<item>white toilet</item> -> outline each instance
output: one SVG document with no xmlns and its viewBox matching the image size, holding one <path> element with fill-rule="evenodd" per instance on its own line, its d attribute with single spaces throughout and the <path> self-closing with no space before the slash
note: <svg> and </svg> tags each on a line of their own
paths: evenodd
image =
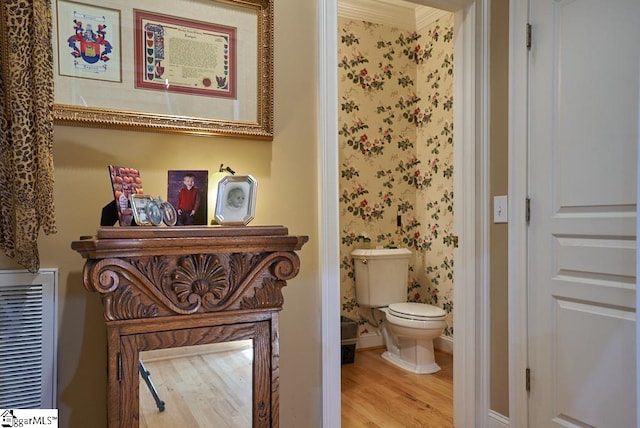
<svg viewBox="0 0 640 428">
<path fill-rule="evenodd" d="M 413 373 L 425 374 L 437 372 L 440 368 L 435 361 L 433 339 L 440 336 L 446 324 L 445 320 L 446 314 L 444 310 L 436 306 L 420 303 L 407 302 L 408 288 L 408 269 L 411 252 L 406 248 L 382 249 L 356 249 L 350 254 L 354 260 L 356 292 L 356 300 L 361 307 L 377 308 L 383 312 L 382 332 L 387 349 L 382 355 L 386 360 Z"/>
</svg>

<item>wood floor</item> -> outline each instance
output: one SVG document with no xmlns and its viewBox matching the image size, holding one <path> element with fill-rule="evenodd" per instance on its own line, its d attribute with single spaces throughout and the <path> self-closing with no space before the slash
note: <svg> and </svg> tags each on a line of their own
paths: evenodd
<svg viewBox="0 0 640 428">
<path fill-rule="evenodd" d="M 342 428 L 372 427 L 389 428 L 402 428 L 423 427 L 444 428 L 453 427 L 453 356 L 436 350 L 436 361 L 443 369 L 435 374 L 419 375 L 408 372 L 389 363 L 380 356 L 384 349 L 377 348 L 356 352 L 354 364 L 343 364 L 341 371 L 342 377 Z"/>
<path fill-rule="evenodd" d="M 174 349 L 165 355 L 160 351 L 144 352 L 143 360 L 160 395 L 167 405 L 165 412 L 159 412 L 144 382 L 140 379 L 140 427 L 251 427 L 251 348 L 243 346 L 237 349 L 222 348 L 202 350 L 196 347 L 191 348 L 194 352 L 175 355 Z M 436 351 L 436 360 L 442 368 L 440 372 L 428 375 L 417 375 L 398 368 L 381 358 L 382 347 L 356 352 L 354 363 L 342 365 L 342 428 L 376 427 L 385 428 L 410 428 L 414 427 L 453 428 L 453 366 L 452 355 Z"/>
<path fill-rule="evenodd" d="M 167 428 L 184 427 L 197 428 L 252 427 L 252 366 L 253 352 L 250 340 L 227 343 L 197 346 L 179 349 L 148 351 L 141 357 L 161 398 L 166 404 L 165 411 L 159 411 L 144 381 L 140 378 L 140 428 Z"/>
</svg>

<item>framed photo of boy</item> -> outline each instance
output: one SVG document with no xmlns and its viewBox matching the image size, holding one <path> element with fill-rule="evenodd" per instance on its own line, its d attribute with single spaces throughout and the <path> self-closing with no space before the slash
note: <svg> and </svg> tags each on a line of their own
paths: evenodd
<svg viewBox="0 0 640 428">
<path fill-rule="evenodd" d="M 187 225 L 207 225 L 207 220 L 208 170 L 168 170 L 168 182 L 167 199 L 174 207 L 177 213 L 176 225 L 180 226 Z"/>
<path fill-rule="evenodd" d="M 257 188 L 257 181 L 250 175 L 242 176 L 229 176 L 225 177 L 219 181 L 218 188 L 215 211 L 215 217 L 217 224 L 224 225 L 246 225 L 255 217 L 255 207 Z"/>
</svg>

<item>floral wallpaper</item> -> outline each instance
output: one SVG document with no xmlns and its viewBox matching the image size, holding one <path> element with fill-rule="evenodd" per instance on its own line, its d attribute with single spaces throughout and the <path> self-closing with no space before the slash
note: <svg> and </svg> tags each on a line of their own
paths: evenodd
<svg viewBox="0 0 640 428">
<path fill-rule="evenodd" d="M 448 314 L 445 335 L 452 336 L 453 280 L 453 15 L 449 14 L 416 32 L 344 18 L 339 18 L 339 98 L 340 186 L 341 278 L 342 315 L 359 321 L 361 335 L 374 330 L 380 321 L 373 318 L 372 311 L 359 310 L 355 297 L 354 273 L 350 252 L 356 248 L 383 246 L 407 247 L 413 252 L 409 273 L 408 300 L 436 305 L 443 308 Z"/>
</svg>

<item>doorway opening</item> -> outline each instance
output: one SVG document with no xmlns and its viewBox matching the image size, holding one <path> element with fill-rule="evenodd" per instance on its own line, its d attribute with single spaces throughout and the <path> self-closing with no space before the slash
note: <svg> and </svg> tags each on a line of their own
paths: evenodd
<svg viewBox="0 0 640 428">
<path fill-rule="evenodd" d="M 458 209 L 454 211 L 454 234 L 463 238 L 454 258 L 464 262 L 454 265 L 456 283 L 476 285 L 467 287 L 457 287 L 453 290 L 454 312 L 454 323 L 457 327 L 454 339 L 456 350 L 454 357 L 454 399 L 455 425 L 473 427 L 477 412 L 486 410 L 484 377 L 478 376 L 487 362 L 483 350 L 476 350 L 476 343 L 483 343 L 478 337 L 484 332 L 483 305 L 476 302 L 484 300 L 482 271 L 475 263 L 477 231 L 475 226 L 484 224 L 482 216 L 486 215 L 484 178 L 476 163 L 477 157 L 485 156 L 486 138 L 482 124 L 486 115 L 484 91 L 475 89 L 486 84 L 486 65 L 483 54 L 486 43 L 486 8 L 483 1 L 451 1 L 429 2 L 454 12 L 454 26 L 457 32 L 454 42 L 457 72 L 454 77 L 454 105 L 459 106 L 454 113 L 454 162 L 458 173 L 454 177 L 454 195 Z M 322 276 L 323 308 L 323 426 L 335 426 L 340 423 L 340 356 L 337 350 L 340 342 L 339 327 L 341 296 L 336 286 L 340 281 L 340 258 L 335 251 L 341 245 L 339 228 L 335 220 L 340 210 L 338 204 L 339 193 L 337 179 L 340 174 L 337 138 L 340 128 L 337 121 L 339 108 L 337 76 L 338 17 L 336 0 L 321 0 L 319 21 L 320 77 L 320 141 L 319 148 L 321 193 L 322 239 L 321 255 L 324 268 Z"/>
</svg>

